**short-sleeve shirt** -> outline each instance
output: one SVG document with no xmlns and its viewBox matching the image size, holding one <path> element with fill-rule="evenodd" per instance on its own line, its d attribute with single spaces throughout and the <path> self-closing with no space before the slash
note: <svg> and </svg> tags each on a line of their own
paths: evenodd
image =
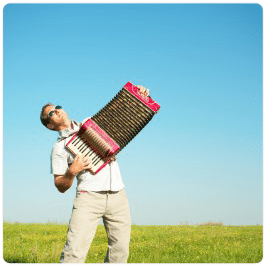
<svg viewBox="0 0 266 266">
<path fill-rule="evenodd" d="M 91 174 L 88 170 L 84 170 L 77 174 L 76 177 L 78 182 L 77 185 L 77 191 L 118 191 L 124 188 L 124 185 L 122 181 L 121 175 L 117 161 L 117 159 L 107 165 L 100 171 L 95 175 Z M 74 159 L 74 157 L 71 152 L 67 150 L 65 146 L 67 142 L 71 139 L 72 135 L 79 130 L 80 126 L 76 121 L 72 121 L 72 128 L 65 129 L 59 132 L 59 137 L 57 141 L 54 145 L 51 154 L 51 174 L 56 175 L 64 175 L 67 171 L 72 163 Z M 88 118 L 83 121 L 84 123 Z"/>
</svg>

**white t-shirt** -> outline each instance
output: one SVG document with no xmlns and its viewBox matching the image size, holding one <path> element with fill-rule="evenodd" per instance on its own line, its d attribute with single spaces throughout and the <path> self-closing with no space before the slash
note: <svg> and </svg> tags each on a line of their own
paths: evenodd
<svg viewBox="0 0 266 266">
<path fill-rule="evenodd" d="M 77 191 L 118 191 L 124 188 L 119 168 L 117 161 L 113 161 L 107 165 L 100 171 L 95 175 L 91 174 L 88 170 L 84 170 L 76 175 L 78 183 L 77 186 Z M 77 122 L 73 121 L 72 122 L 74 129 L 70 128 L 59 131 L 59 137 L 57 141 L 54 145 L 51 154 L 51 174 L 56 175 L 64 175 L 73 161 L 74 157 L 71 152 L 66 149 L 65 145 L 72 137 L 73 133 L 79 130 L 80 125 Z M 85 122 L 88 118 L 82 121 Z"/>
</svg>

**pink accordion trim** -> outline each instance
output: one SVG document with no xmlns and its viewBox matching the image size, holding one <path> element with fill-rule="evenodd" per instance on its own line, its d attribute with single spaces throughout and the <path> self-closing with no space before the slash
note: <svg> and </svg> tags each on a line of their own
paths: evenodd
<svg viewBox="0 0 266 266">
<path fill-rule="evenodd" d="M 141 96 L 140 96 L 139 92 L 139 88 L 131 83 L 132 82 L 129 82 L 123 87 L 127 90 L 142 102 L 152 110 L 156 113 L 159 111 L 160 107 L 161 106 L 157 103 L 149 96 L 147 100 Z"/>
<path fill-rule="evenodd" d="M 78 134 L 81 135 L 89 128 L 95 129 L 93 130 L 96 131 L 98 135 L 110 145 L 112 149 L 110 152 L 110 155 L 112 155 L 116 153 L 120 148 L 120 147 L 113 139 L 108 136 L 106 132 L 101 129 L 97 124 L 90 119 L 88 119 L 81 127 Z"/>
</svg>

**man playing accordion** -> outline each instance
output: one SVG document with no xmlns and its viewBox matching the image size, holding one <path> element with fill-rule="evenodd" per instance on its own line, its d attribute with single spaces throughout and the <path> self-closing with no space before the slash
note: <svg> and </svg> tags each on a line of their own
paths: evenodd
<svg viewBox="0 0 266 266">
<path fill-rule="evenodd" d="M 63 110 L 61 106 L 48 103 L 42 107 L 41 116 L 40 116 L 42 124 L 47 128 L 53 131 L 57 131 L 59 134 L 57 141 L 54 145 L 51 154 L 51 172 L 54 176 L 54 183 L 59 192 L 63 193 L 71 187 L 76 176 L 77 179 L 77 191 L 69 224 L 67 239 L 61 255 L 60 262 L 65 263 L 84 263 L 92 241 L 95 235 L 99 220 L 102 218 L 107 233 L 108 241 L 108 249 L 104 262 L 115 263 L 126 263 L 129 253 L 129 249 L 131 222 L 129 206 L 118 164 L 116 160 L 114 159 L 96 175 L 91 174 L 89 170 L 92 166 L 92 162 L 88 158 L 80 156 L 74 157 L 64 146 L 69 140 L 79 129 L 81 124 L 69 119 L 68 114 Z M 141 86 L 137 86 L 140 94 L 144 97 L 148 97 L 149 93 L 147 89 Z"/>
</svg>

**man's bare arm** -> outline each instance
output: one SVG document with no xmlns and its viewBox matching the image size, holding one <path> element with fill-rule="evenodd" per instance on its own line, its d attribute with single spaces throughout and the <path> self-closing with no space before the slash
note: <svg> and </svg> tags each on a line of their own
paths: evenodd
<svg viewBox="0 0 266 266">
<path fill-rule="evenodd" d="M 67 171 L 64 175 L 54 175 L 54 182 L 59 192 L 63 193 L 69 189 L 72 185 L 75 177 L 81 171 L 90 169 L 93 163 L 86 158 L 80 156 L 76 156 L 73 162 Z"/>
</svg>

